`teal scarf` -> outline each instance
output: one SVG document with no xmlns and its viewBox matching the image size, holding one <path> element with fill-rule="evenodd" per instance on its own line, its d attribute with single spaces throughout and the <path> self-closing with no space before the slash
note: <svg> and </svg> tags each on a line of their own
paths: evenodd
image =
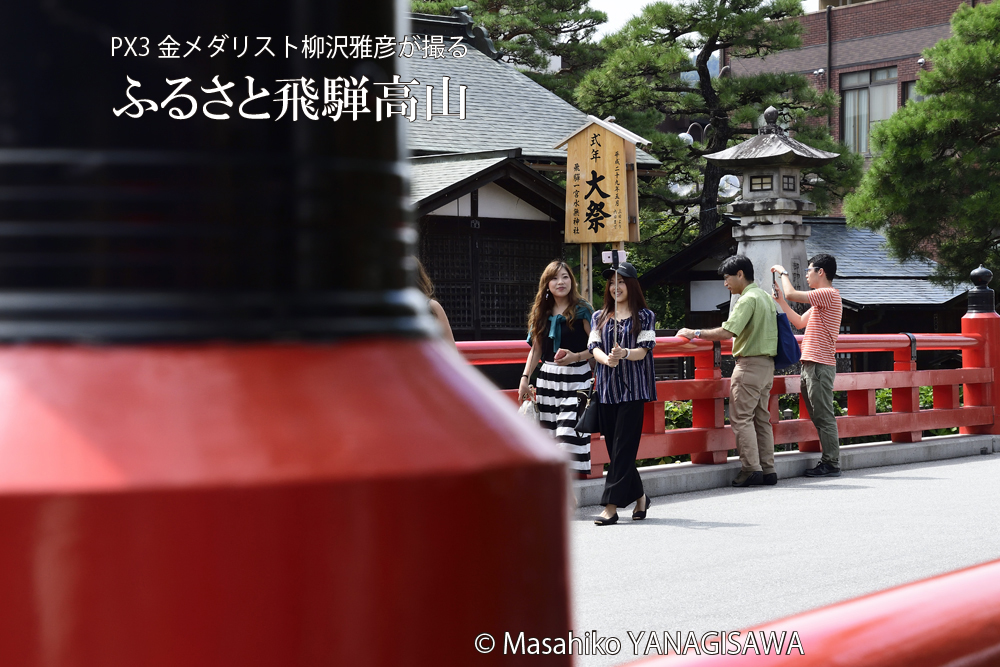
<svg viewBox="0 0 1000 667">
<path fill-rule="evenodd" d="M 556 352 L 561 348 L 561 337 L 562 323 L 566 322 L 565 316 L 561 314 L 549 316 L 550 325 L 548 337 L 553 340 L 553 351 Z"/>
<path fill-rule="evenodd" d="M 553 340 L 553 351 L 556 352 L 561 348 L 561 338 L 562 324 L 567 321 L 564 315 L 561 314 L 557 315 L 553 315 L 548 318 L 550 322 L 549 333 L 549 338 Z M 576 318 L 582 320 L 589 321 L 593 313 L 592 309 L 586 302 L 582 302 L 577 306 L 576 313 Z M 526 340 L 527 345 L 532 345 L 532 337 L 529 331 Z"/>
</svg>

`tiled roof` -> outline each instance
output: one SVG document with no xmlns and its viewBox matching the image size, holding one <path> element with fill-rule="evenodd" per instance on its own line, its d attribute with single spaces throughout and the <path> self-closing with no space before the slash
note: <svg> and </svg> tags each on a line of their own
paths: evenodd
<svg viewBox="0 0 1000 667">
<path fill-rule="evenodd" d="M 900 261 L 888 256 L 884 237 L 871 231 L 849 227 L 842 218 L 805 217 L 803 222 L 811 227 L 811 236 L 805 240 L 807 258 L 822 253 L 832 254 L 837 260 L 838 268 L 834 286 L 839 289 L 846 304 L 856 307 L 940 305 L 962 296 L 970 286 L 961 284 L 954 287 L 943 286 L 930 281 L 935 269 L 934 262 L 923 260 Z M 692 266 L 732 244 L 731 229 L 735 221 L 727 217 L 723 225 L 640 276 L 640 283 L 647 287 L 666 281 L 684 281 Z"/>
<path fill-rule="evenodd" d="M 831 57 L 834 68 L 878 62 L 918 55 L 925 49 L 950 36 L 950 24 L 937 25 L 879 35 L 878 37 L 869 36 L 847 40 L 834 40 Z M 810 72 L 827 66 L 825 43 L 796 49 L 791 49 L 760 58 L 733 58 L 732 69 L 736 76 L 753 75 L 766 72 Z"/>
<path fill-rule="evenodd" d="M 933 283 L 927 279 L 917 278 L 900 279 L 838 278 L 834 282 L 834 286 L 839 290 L 843 300 L 857 305 L 932 305 L 943 304 L 965 293 L 966 289 L 959 286 L 953 289 Z"/>
<path fill-rule="evenodd" d="M 450 186 L 504 161 L 506 157 L 502 156 L 490 158 L 426 163 L 416 161 L 412 163 L 411 172 L 411 181 L 410 202 L 414 204 Z"/>
<path fill-rule="evenodd" d="M 470 48 L 463 58 L 448 57 L 441 59 L 413 57 L 407 61 L 409 80 L 415 79 L 420 83 L 413 86 L 416 98 L 424 103 L 426 85 L 434 86 L 434 110 L 440 111 L 442 76 L 450 77 L 450 110 L 457 115 L 459 107 L 459 85 L 466 85 L 467 116 L 464 121 L 456 116 L 436 116 L 430 121 L 424 120 L 424 109 L 418 109 L 417 120 L 409 123 L 407 144 L 411 151 L 428 154 L 485 151 L 520 147 L 524 158 L 565 160 L 566 150 L 552 148 L 558 141 L 587 124 L 587 115 L 503 61 L 495 61 L 476 49 Z M 652 167 L 660 164 L 643 150 L 637 150 L 637 159 L 641 166 Z"/>
<path fill-rule="evenodd" d="M 837 277 L 834 282 L 844 300 L 859 305 L 941 304 L 963 294 L 969 287 L 958 285 L 952 288 L 934 283 L 928 279 L 934 272 L 935 262 L 919 259 L 902 262 L 887 255 L 884 237 L 874 232 L 847 226 L 844 222 L 822 221 L 807 218 L 803 221 L 811 226 L 812 234 L 806 241 L 807 256 L 823 253 L 832 254 L 837 260 Z"/>
<path fill-rule="evenodd" d="M 838 265 L 837 274 L 843 277 L 895 277 L 899 278 L 916 277 L 926 277 L 933 274 L 935 266 L 933 262 L 925 260 L 910 260 L 904 263 L 888 256 L 884 237 L 872 231 L 847 226 L 843 221 L 820 221 L 815 218 L 806 218 L 803 222 L 811 227 L 811 235 L 806 240 L 807 251 L 810 256 L 820 253 L 826 253 L 836 256 Z"/>
</svg>

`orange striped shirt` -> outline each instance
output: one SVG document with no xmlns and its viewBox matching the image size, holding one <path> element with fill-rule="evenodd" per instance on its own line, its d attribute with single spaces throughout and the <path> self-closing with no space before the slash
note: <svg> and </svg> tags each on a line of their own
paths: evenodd
<svg viewBox="0 0 1000 667">
<path fill-rule="evenodd" d="M 836 343 L 840 328 L 842 316 L 842 303 L 839 291 L 834 288 L 821 288 L 809 291 L 808 298 L 811 308 L 807 311 L 809 318 L 803 337 L 801 360 L 836 366 Z"/>
</svg>

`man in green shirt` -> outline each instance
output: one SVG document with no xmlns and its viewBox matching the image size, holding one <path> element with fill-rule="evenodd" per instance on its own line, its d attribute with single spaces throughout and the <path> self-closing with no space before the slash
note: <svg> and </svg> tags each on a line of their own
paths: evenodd
<svg viewBox="0 0 1000 667">
<path fill-rule="evenodd" d="M 686 329 L 679 330 L 676 335 L 688 338 L 700 338 L 713 341 L 734 338 L 733 351 L 736 367 L 731 378 L 731 390 L 729 416 L 741 462 L 741 471 L 732 484 L 737 487 L 778 483 L 774 463 L 774 443 L 768 403 L 774 375 L 773 359 L 777 352 L 776 306 L 771 296 L 754 284 L 754 270 L 751 261 L 745 255 L 735 255 L 724 260 L 719 269 L 728 290 L 739 298 L 722 327 L 705 331 Z"/>
</svg>

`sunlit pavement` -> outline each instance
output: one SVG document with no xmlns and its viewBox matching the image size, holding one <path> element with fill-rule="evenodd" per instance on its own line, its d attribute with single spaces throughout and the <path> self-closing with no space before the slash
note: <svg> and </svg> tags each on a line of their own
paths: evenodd
<svg viewBox="0 0 1000 667">
<path fill-rule="evenodd" d="M 601 507 L 581 507 L 571 516 L 574 634 L 594 631 L 597 637 L 618 637 L 622 647 L 618 656 L 584 655 L 577 658 L 578 666 L 618 665 L 641 657 L 650 633 L 733 631 L 948 571 L 1000 558 L 1000 453 L 981 456 L 906 465 L 845 471 L 840 478 L 794 478 L 780 481 L 778 486 L 720 489 L 654 498 L 646 520 L 631 521 L 631 508 L 620 508 L 620 523 L 607 527 L 592 524 Z M 637 656 L 627 630 L 635 637 L 645 630 Z"/>
</svg>

